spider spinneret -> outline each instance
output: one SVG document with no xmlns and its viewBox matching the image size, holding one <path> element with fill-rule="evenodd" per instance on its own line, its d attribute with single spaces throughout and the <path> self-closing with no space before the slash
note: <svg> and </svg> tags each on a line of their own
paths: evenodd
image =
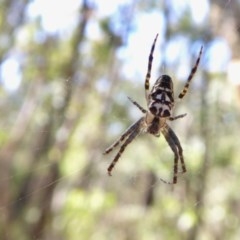
<svg viewBox="0 0 240 240">
<path fill-rule="evenodd" d="M 179 139 L 167 123 L 167 121 L 173 121 L 186 116 L 186 114 L 182 114 L 177 116 L 172 116 L 172 110 L 174 106 L 174 98 L 173 83 L 171 77 L 167 75 L 162 75 L 157 79 L 150 92 L 149 92 L 151 73 L 153 54 L 158 35 L 157 34 L 152 45 L 148 62 L 148 67 L 145 82 L 145 94 L 148 110 L 145 109 L 135 101 L 128 97 L 131 102 L 145 115 L 127 129 L 110 147 L 105 150 L 104 154 L 107 154 L 119 145 L 121 145 L 119 150 L 108 168 L 108 173 L 111 177 L 112 170 L 127 146 L 141 133 L 149 133 L 159 138 L 161 132 L 162 133 L 174 154 L 173 180 L 170 182 L 160 179 L 164 182 L 170 184 L 177 184 L 178 165 L 180 160 L 182 170 L 181 173 L 187 172 L 184 161 L 183 152 Z M 183 89 L 177 98 L 181 99 L 184 97 L 188 90 L 190 82 L 196 72 L 202 55 L 203 47 L 201 47 L 197 60 L 189 75 L 186 83 Z"/>
</svg>

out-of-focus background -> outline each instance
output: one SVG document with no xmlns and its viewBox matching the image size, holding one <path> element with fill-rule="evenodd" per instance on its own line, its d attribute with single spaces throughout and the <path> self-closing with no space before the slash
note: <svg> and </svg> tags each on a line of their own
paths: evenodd
<svg viewBox="0 0 240 240">
<path fill-rule="evenodd" d="M 113 0 L 109 1 L 103 0 L 0 0 L 0 107 L 1 111 L 0 130 L 0 235 L 2 240 L 95 240 L 116 239 L 120 240 L 203 239 L 213 240 L 222 239 L 239 239 L 240 233 L 240 160 L 239 123 L 240 107 L 240 0 L 234 0 L 164 0 Z M 157 139 L 150 135 L 140 135 L 126 150 L 114 169 L 112 178 L 107 176 L 107 168 L 116 152 L 103 157 L 102 152 L 131 124 L 143 115 L 126 97 L 130 96 L 146 108 L 144 92 L 144 83 L 150 48 L 156 33 L 160 33 L 154 55 L 151 85 L 161 73 L 173 77 L 175 97 L 181 90 L 203 44 L 204 50 L 200 65 L 185 98 L 176 104 L 174 115 L 187 113 L 186 117 L 170 124 L 178 136 L 183 146 L 187 172 L 179 177 L 177 186 L 165 185 L 159 178 L 171 181 L 173 170 L 173 154 L 162 136 Z"/>
</svg>

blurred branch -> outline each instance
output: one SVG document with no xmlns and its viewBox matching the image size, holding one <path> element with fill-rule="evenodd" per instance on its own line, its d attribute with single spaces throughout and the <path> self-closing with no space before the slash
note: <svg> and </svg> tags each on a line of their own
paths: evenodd
<svg viewBox="0 0 240 240">
<path fill-rule="evenodd" d="M 5 218 L 1 220 L 3 225 L 7 224 L 7 220 L 9 215 L 8 206 L 11 201 L 10 196 L 10 189 L 9 183 L 11 174 L 10 173 L 10 169 L 12 165 L 14 157 L 18 149 L 21 145 L 22 140 L 26 133 L 28 127 L 32 119 L 37 103 L 37 98 L 39 89 L 41 89 L 41 81 L 37 82 L 34 82 L 29 88 L 27 95 L 21 108 L 16 119 L 16 121 L 11 131 L 10 131 L 8 140 L 2 148 L 0 152 L 0 157 L 1 161 L 0 162 L 1 176 L 0 187 L 3 194 L 0 199 L 0 206 L 4 206 L 3 210 L 1 210 L 5 213 L 0 216 Z"/>
<path fill-rule="evenodd" d="M 63 157 L 68 145 L 69 138 L 72 134 L 68 134 L 68 138 L 64 139 L 64 142 L 58 140 L 57 134 L 61 129 L 65 127 L 67 122 L 70 123 L 66 113 L 71 100 L 73 91 L 72 84 L 66 88 L 64 80 L 62 87 L 65 91 L 61 107 L 56 109 L 51 106 L 48 109 L 48 119 L 42 127 L 41 131 L 38 131 L 45 134 L 39 134 L 35 139 L 35 144 L 38 147 L 37 156 L 35 148 L 32 148 L 30 169 L 35 169 L 40 160 L 45 160 L 49 158 L 50 166 L 45 174 L 41 176 L 37 176 L 31 171 L 25 176 L 25 180 L 22 182 L 22 186 L 16 196 L 15 201 L 16 204 L 12 210 L 11 216 L 15 220 L 22 217 L 21 214 L 26 207 L 34 201 L 34 205 L 38 205 L 40 213 L 41 213 L 37 222 L 33 224 L 32 229 L 33 233 L 36 238 L 41 238 L 44 234 L 44 230 L 51 216 L 50 206 L 57 181 L 59 178 L 59 166 L 60 161 Z M 76 31 L 73 37 L 73 43 L 71 46 L 71 57 L 63 68 L 63 78 L 73 78 L 79 66 L 79 47 L 83 40 L 86 26 L 89 19 L 89 13 L 92 9 L 88 6 L 87 1 L 84 1 L 79 20 L 79 26 L 77 26 Z M 43 186 L 50 186 L 43 189 L 39 194 L 39 198 L 30 198 L 32 192 L 34 192 L 33 186 L 34 187 L 38 186 L 37 182 L 41 182 L 42 186 L 39 186 L 40 189 Z M 70 131 L 73 129 L 73 125 L 77 124 L 78 117 L 70 120 L 72 121 L 65 130 Z M 23 199 L 21 202 L 21 208 L 17 207 L 18 203 L 17 199 Z M 54 155 L 49 154 L 50 151 L 56 152 L 61 154 Z M 20 128 L 20 132 L 24 132 L 24 128 Z M 50 156 L 56 156 L 58 159 L 53 158 Z M 27 198 L 24 196 L 30 196 Z"/>
<path fill-rule="evenodd" d="M 232 51 L 232 59 L 236 59 L 235 58 L 239 59 L 240 57 L 240 17 L 239 19 L 240 11 L 240 5 L 239 1 L 232 0 L 228 1 L 224 0 L 211 0 L 210 16 L 211 16 L 210 20 L 211 22 L 212 32 L 213 32 L 215 36 L 216 34 L 222 36 L 228 43 L 230 47 L 230 48 L 235 51 Z"/>
<path fill-rule="evenodd" d="M 196 177 L 196 181 L 193 182 L 197 187 L 195 191 L 196 206 L 195 211 L 197 222 L 191 230 L 188 236 L 189 240 L 195 239 L 199 236 L 199 232 L 201 229 L 202 225 L 205 221 L 204 220 L 204 215 L 203 213 L 205 205 L 205 198 L 207 182 L 208 175 L 211 157 L 211 152 L 213 144 L 212 145 L 211 123 L 209 111 L 211 111 L 210 106 L 208 99 L 209 85 L 210 79 L 207 73 L 203 72 L 202 80 L 203 80 L 201 91 L 201 129 L 200 128 L 201 133 L 201 137 L 204 144 L 205 149 L 203 157 L 201 166 L 199 170 L 199 174 Z"/>
<path fill-rule="evenodd" d="M 6 44 L 1 44 L 0 47 L 0 65 L 4 60 L 5 58 L 7 53 L 11 48 L 14 44 L 15 40 L 14 32 L 22 25 L 25 19 L 25 14 L 28 3 L 32 1 L 30 0 L 18 0 L 20 1 L 12 0 L 5 0 L 0 2 L 0 9 L 1 21 L 0 26 L 1 38 L 6 38 L 4 42 Z"/>
</svg>

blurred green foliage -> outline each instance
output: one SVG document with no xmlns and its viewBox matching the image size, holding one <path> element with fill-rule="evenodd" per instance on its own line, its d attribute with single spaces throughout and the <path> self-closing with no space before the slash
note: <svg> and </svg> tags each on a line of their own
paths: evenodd
<svg viewBox="0 0 240 240">
<path fill-rule="evenodd" d="M 19 62 L 21 83 L 15 90 L 7 90 L 2 74 L 0 81 L 0 106 L 1 110 L 0 133 L 0 188 L 2 193 L 0 199 L 0 238 L 8 240 L 14 239 L 25 240 L 39 239 L 66 240 L 89 239 L 93 240 L 116 239 L 120 240 L 199 239 L 239 239 L 240 196 L 238 183 L 240 179 L 239 142 L 239 85 L 229 80 L 226 66 L 219 72 L 209 71 L 211 56 L 211 48 L 220 35 L 231 51 L 233 58 L 228 61 L 227 66 L 240 57 L 235 45 L 225 37 L 230 28 L 222 28 L 218 23 L 229 18 L 235 24 L 240 13 L 232 0 L 227 5 L 222 1 L 210 1 L 205 20 L 200 24 L 194 22 L 190 8 L 186 8 L 182 13 L 174 14 L 176 8 L 168 1 L 130 1 L 119 5 L 114 12 L 107 16 L 98 15 L 98 2 L 82 1 L 75 13 L 75 23 L 68 28 L 49 33 L 45 28 L 41 16 L 29 17 L 29 8 L 34 1 L 6 1 L 0 1 L 0 71 L 7 60 L 12 58 Z M 173 155 L 163 137 L 157 138 L 144 134 L 135 140 L 124 153 L 114 169 L 112 178 L 108 177 L 106 170 L 115 153 L 106 156 L 102 155 L 104 149 L 116 139 L 126 128 L 140 117 L 141 113 L 128 101 L 127 95 L 144 105 L 144 74 L 139 80 L 139 75 L 131 73 L 129 77 L 123 69 L 128 61 L 126 52 L 132 35 L 137 34 L 137 18 L 158 13 L 164 21 L 161 48 L 157 47 L 155 51 L 161 53 L 161 60 L 154 58 L 154 67 L 161 68 L 161 63 L 174 80 L 176 97 L 184 83 L 178 73 L 178 65 L 183 65 L 190 71 L 201 43 L 204 45 L 204 54 L 200 66 L 185 99 L 176 105 L 175 113 L 188 113 L 186 117 L 170 124 L 182 142 L 187 170 L 186 175 L 179 174 L 179 183 L 174 186 L 164 184 L 160 179 L 172 179 Z M 172 61 L 164 58 L 171 43 L 183 37 L 189 51 L 184 50 Z M 159 31 L 158 23 L 152 22 L 150 27 Z M 182 53 L 188 57 L 182 64 L 180 57 Z M 150 51 L 150 44 L 141 47 Z M 143 37 L 152 41 L 152 36 L 147 35 Z M 53 18 L 58 9 L 52 9 Z M 148 55 L 142 56 L 146 61 L 146 70 Z M 239 35 L 234 40 L 239 43 Z"/>
</svg>

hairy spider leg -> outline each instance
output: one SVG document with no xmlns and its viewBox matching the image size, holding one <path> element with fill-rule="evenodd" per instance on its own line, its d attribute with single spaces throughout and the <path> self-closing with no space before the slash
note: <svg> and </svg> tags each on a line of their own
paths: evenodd
<svg viewBox="0 0 240 240">
<path fill-rule="evenodd" d="M 175 121 L 174 120 L 185 117 L 187 114 L 186 112 L 185 114 L 177 115 L 179 116 L 169 117 L 170 122 L 171 121 Z"/>
<path fill-rule="evenodd" d="M 190 82 L 195 74 L 197 70 L 201 57 L 203 51 L 203 47 L 202 45 L 198 56 L 198 57 L 194 66 L 191 70 L 191 71 L 189 75 L 186 83 L 183 89 L 179 95 L 178 98 L 181 99 L 184 97 L 188 90 L 190 83 Z"/>
<path fill-rule="evenodd" d="M 147 73 L 145 79 L 145 93 L 146 101 L 148 102 L 149 89 L 150 85 L 149 80 L 150 82 L 151 75 L 151 71 L 153 58 L 153 54 L 155 47 L 156 42 L 158 37 L 158 34 L 157 34 L 152 45 L 148 61 L 148 66 Z"/>
<path fill-rule="evenodd" d="M 112 145 L 105 150 L 103 154 L 107 154 L 113 150 L 115 148 L 122 142 L 130 135 L 139 127 L 140 121 L 141 123 L 143 118 L 142 118 L 140 119 L 129 127 L 120 137 L 119 139 L 115 141 Z"/>
<path fill-rule="evenodd" d="M 171 184 L 176 184 L 177 182 L 178 165 L 179 156 L 178 149 L 173 139 L 172 138 L 171 134 L 169 134 L 170 130 L 169 132 L 170 127 L 167 124 L 161 131 L 165 138 L 168 144 L 172 150 L 174 154 L 174 160 L 173 177 L 172 182 L 168 182 L 164 180 L 164 182 L 164 183 Z M 162 179 L 159 180 L 161 180 L 163 181 Z"/>
<path fill-rule="evenodd" d="M 178 138 L 174 132 L 169 126 L 168 129 L 168 133 L 174 142 L 178 149 L 178 151 L 181 163 L 182 168 L 182 172 L 180 173 L 185 173 L 187 171 L 186 168 L 183 155 L 183 150 L 181 146 L 180 142 Z"/>
<path fill-rule="evenodd" d="M 141 129 L 140 125 L 142 124 L 143 118 L 139 119 L 142 120 L 136 123 L 136 127 L 134 131 L 132 131 L 130 135 L 129 135 L 124 143 L 123 143 L 118 152 L 109 166 L 107 170 L 108 170 L 108 175 L 111 176 L 112 174 L 111 175 L 112 170 L 117 162 L 128 145 L 133 141 L 135 137 L 137 137 L 141 131 Z"/>
<path fill-rule="evenodd" d="M 129 96 L 128 98 L 130 101 L 131 102 L 143 113 L 145 113 L 143 114 L 147 113 L 147 110 L 146 110 L 135 101 L 131 98 Z"/>
</svg>

